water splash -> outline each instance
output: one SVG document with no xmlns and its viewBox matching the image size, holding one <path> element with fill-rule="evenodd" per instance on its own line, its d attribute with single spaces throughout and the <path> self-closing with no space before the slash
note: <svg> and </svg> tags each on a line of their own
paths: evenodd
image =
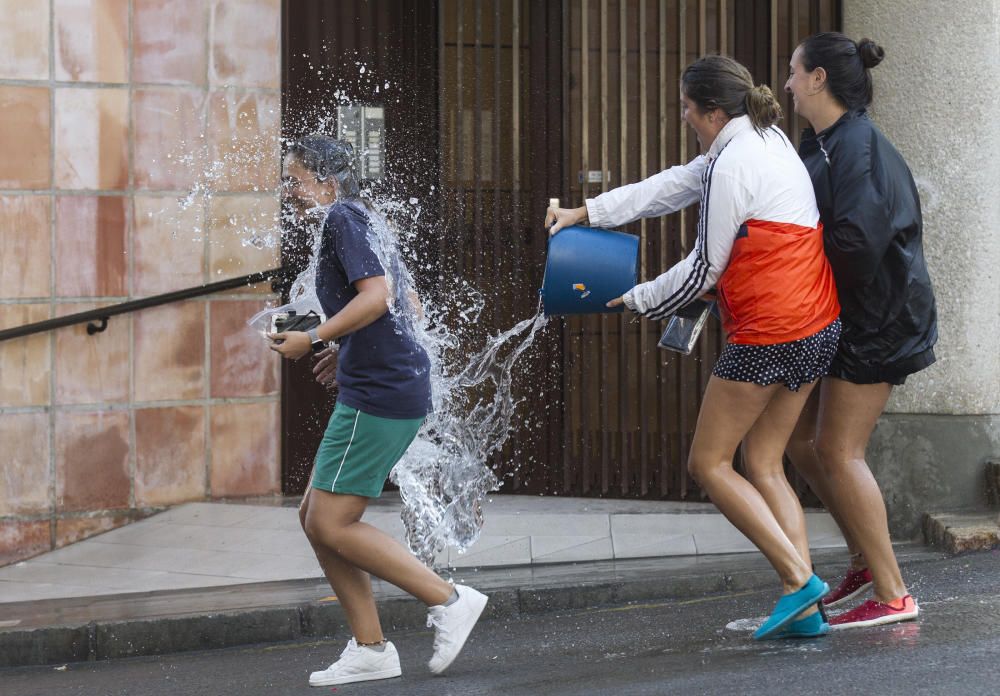
<svg viewBox="0 0 1000 696">
<path fill-rule="evenodd" d="M 420 256 L 418 234 L 449 234 L 445 228 L 428 230 L 422 219 L 422 200 L 435 197 L 435 185 L 429 181 L 425 191 L 390 189 L 383 181 L 380 195 L 373 197 L 372 246 L 382 260 L 392 290 L 389 308 L 400 331 L 409 332 L 430 357 L 434 408 L 410 449 L 390 476 L 400 489 L 403 505 L 401 514 L 410 548 L 427 565 L 448 545 L 462 552 L 478 539 L 483 522 L 481 505 L 486 495 L 502 485 L 487 463 L 508 441 L 518 405 L 512 393 L 513 366 L 531 346 L 547 320 L 539 313 L 515 324 L 510 330 L 483 340 L 479 320 L 489 299 L 465 279 L 437 276 L 437 285 L 447 289 L 437 301 L 423 297 L 423 318 L 410 298 L 417 286 L 410 271 L 425 280 L 435 265 Z M 248 261 L 259 271 L 265 250 L 276 251 L 281 243 L 283 225 L 291 228 L 290 210 L 275 212 L 278 187 L 265 163 L 275 161 L 280 150 L 276 127 L 265 127 L 277 117 L 262 102 L 226 100 L 226 127 L 240 137 L 225 146 L 210 144 L 204 135 L 183 144 L 161 164 L 167 173 L 196 172 L 195 180 L 177 200 L 166 199 L 157 216 L 175 237 L 192 234 L 190 240 L 231 251 L 224 237 L 235 237 L 245 252 L 227 260 L 231 273 Z M 376 77 L 377 72 L 358 59 L 356 76 L 338 80 L 310 61 L 307 67 L 321 77 L 323 100 L 285 123 L 289 132 L 319 132 L 337 136 L 337 106 L 354 104 L 356 95 L 372 88 L 384 101 L 399 100 L 398 85 Z M 317 266 L 325 209 L 307 211 L 308 264 L 290 288 L 289 302 L 314 303 Z M 219 193 L 229 190 L 261 202 L 254 214 L 244 214 Z M 425 164 L 413 162 L 414 172 Z"/>
<path fill-rule="evenodd" d="M 409 548 L 423 563 L 432 564 L 437 554 L 449 545 L 462 553 L 479 538 L 483 523 L 482 502 L 488 493 L 498 489 L 501 483 L 488 465 L 489 457 L 500 452 L 510 435 L 517 405 L 513 395 L 513 367 L 548 321 L 539 307 L 535 316 L 518 322 L 510 329 L 488 339 L 478 351 L 469 351 L 470 336 L 461 334 L 447 318 L 457 315 L 461 322 L 474 323 L 485 305 L 485 299 L 473 288 L 464 283 L 465 293 L 452 295 L 452 306 L 425 305 L 423 320 L 411 300 L 417 288 L 403 259 L 406 243 L 416 224 L 390 227 L 384 213 L 402 211 L 401 203 L 385 199 L 374 204 L 370 241 L 387 272 L 387 279 L 392 287 L 390 309 L 400 330 L 409 333 L 426 351 L 430 359 L 434 411 L 428 416 L 415 441 L 391 473 L 390 480 L 399 487 L 403 505 L 401 515 Z M 420 211 L 415 207 L 413 224 Z"/>
<path fill-rule="evenodd" d="M 483 523 L 481 504 L 488 492 L 499 489 L 499 481 L 487 464 L 489 457 L 500 451 L 510 436 L 516 405 L 512 395 L 512 376 L 514 363 L 532 344 L 536 334 L 547 322 L 541 312 L 490 340 L 456 376 L 435 375 L 435 412 L 429 416 L 417 439 L 391 473 L 391 480 L 399 487 L 404 505 L 402 515 L 408 544 L 417 557 L 430 565 L 438 552 L 450 545 L 462 553 L 478 539 Z"/>
</svg>

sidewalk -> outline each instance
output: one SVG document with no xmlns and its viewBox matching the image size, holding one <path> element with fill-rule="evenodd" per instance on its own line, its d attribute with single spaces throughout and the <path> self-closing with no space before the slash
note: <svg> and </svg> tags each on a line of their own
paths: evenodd
<svg viewBox="0 0 1000 696">
<path fill-rule="evenodd" d="M 322 574 L 299 523 L 297 509 L 290 500 L 285 508 L 278 499 L 270 504 L 191 503 L 0 570 L 0 602 L 8 602 L 224 586 L 258 582 L 322 578 Z M 439 568 L 480 568 L 749 552 L 756 549 L 711 504 L 581 499 L 526 496 L 494 496 L 484 504 L 485 523 L 480 539 L 464 555 L 448 548 L 435 562 Z M 372 506 L 364 519 L 397 539 L 403 540 L 398 497 L 386 495 Z M 806 518 L 813 548 L 837 548 L 844 545 L 833 520 L 826 512 L 809 511 Z"/>
<path fill-rule="evenodd" d="M 232 504 L 197 503 L 184 505 L 148 519 L 0 570 L 0 666 L 56 663 L 194 650 L 343 633 L 345 620 L 299 528 L 296 507 Z M 491 593 L 489 615 L 497 617 L 652 598 L 687 597 L 774 585 L 777 580 L 759 553 L 738 553 L 752 548 L 710 505 L 498 496 L 486 507 L 483 538 L 465 554 L 450 556 L 453 578 Z M 423 624 L 426 608 L 393 587 L 376 580 L 374 586 L 384 624 L 397 630 Z M 831 550 L 816 552 L 818 567 L 831 562 L 827 576 L 836 576 L 844 562 L 843 543 L 828 515 L 812 511 L 807 515 L 813 541 Z M 398 538 L 402 533 L 397 501 L 387 497 L 365 518 Z M 907 549 L 904 556 L 913 559 L 941 556 L 921 549 Z"/>
</svg>

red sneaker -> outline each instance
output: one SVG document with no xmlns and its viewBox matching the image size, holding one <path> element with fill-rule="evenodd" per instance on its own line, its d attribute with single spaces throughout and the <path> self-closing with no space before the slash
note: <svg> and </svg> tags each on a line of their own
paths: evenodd
<svg viewBox="0 0 1000 696">
<path fill-rule="evenodd" d="M 854 609 L 831 619 L 830 624 L 832 629 L 858 628 L 893 623 L 915 619 L 919 613 L 918 606 L 910 594 L 885 604 L 870 599 Z"/>
<path fill-rule="evenodd" d="M 869 568 L 858 570 L 849 568 L 846 576 L 837 588 L 828 594 L 822 601 L 825 608 L 834 608 L 854 598 L 858 595 L 872 587 L 873 581 Z"/>
</svg>

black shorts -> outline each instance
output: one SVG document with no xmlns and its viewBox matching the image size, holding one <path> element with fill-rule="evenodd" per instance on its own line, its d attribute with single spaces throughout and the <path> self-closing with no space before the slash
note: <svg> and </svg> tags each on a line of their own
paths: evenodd
<svg viewBox="0 0 1000 696">
<path fill-rule="evenodd" d="M 761 386 L 782 383 L 791 391 L 798 391 L 802 384 L 811 383 L 826 375 L 838 346 L 842 323 L 837 319 L 825 328 L 810 336 L 791 342 L 769 345 L 727 344 L 713 370 L 714 376 L 731 381 L 750 382 Z"/>
<path fill-rule="evenodd" d="M 936 361 L 932 349 L 902 361 L 890 364 L 882 364 L 864 360 L 857 357 L 851 346 L 844 341 L 840 341 L 838 348 L 830 367 L 828 376 L 844 380 L 858 385 L 885 383 L 896 386 L 903 385 L 909 375 L 919 371 Z"/>
</svg>

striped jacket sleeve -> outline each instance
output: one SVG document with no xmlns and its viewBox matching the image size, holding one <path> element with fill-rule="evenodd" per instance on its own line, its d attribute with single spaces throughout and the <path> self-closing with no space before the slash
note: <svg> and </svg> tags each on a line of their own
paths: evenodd
<svg viewBox="0 0 1000 696">
<path fill-rule="evenodd" d="M 663 319 L 690 303 L 715 285 L 727 266 L 734 242 L 741 226 L 748 218 L 750 195 L 746 186 L 728 173 L 715 170 L 718 160 L 714 160 L 705 172 L 696 240 L 693 250 L 686 258 L 652 281 L 637 285 L 623 296 L 624 302 L 630 309 L 652 319 Z"/>
<path fill-rule="evenodd" d="M 643 218 L 657 217 L 678 211 L 697 202 L 701 189 L 701 179 L 707 165 L 706 157 L 700 155 L 687 164 L 674 166 L 639 182 L 619 187 L 586 201 L 589 223 L 598 227 L 616 227 Z"/>
</svg>

